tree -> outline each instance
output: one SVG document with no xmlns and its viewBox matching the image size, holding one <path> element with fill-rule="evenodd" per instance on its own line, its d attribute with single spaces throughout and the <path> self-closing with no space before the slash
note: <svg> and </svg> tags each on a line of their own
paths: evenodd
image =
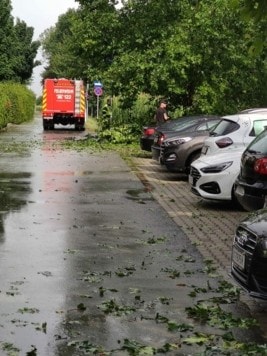
<svg viewBox="0 0 267 356">
<path fill-rule="evenodd" d="M 104 80 L 105 76 L 105 73 L 118 53 L 121 34 L 120 30 L 119 13 L 115 6 L 117 2 L 106 0 L 92 0 L 90 1 L 79 1 L 81 5 L 78 13 L 77 21 L 74 23 L 73 30 L 74 39 L 75 43 L 81 43 L 81 46 L 73 48 L 73 52 L 80 60 L 83 66 L 84 73 L 91 84 L 95 80 Z"/>
<path fill-rule="evenodd" d="M 113 79 L 117 86 L 123 86 L 123 95 L 128 98 L 135 97 L 138 92 L 143 91 L 154 96 L 158 95 L 168 97 L 175 108 L 184 113 L 199 112 L 231 113 L 241 108 L 253 105 L 261 105 L 266 101 L 264 81 L 266 77 L 265 63 L 262 57 L 251 58 L 248 54 L 253 38 L 260 32 L 260 28 L 254 24 L 242 21 L 239 11 L 231 9 L 226 0 L 209 0 L 197 2 L 180 1 L 178 5 L 172 9 L 173 13 L 161 3 L 154 1 L 145 1 L 143 6 L 137 0 L 131 2 L 128 8 L 123 9 L 125 24 L 124 31 L 128 45 L 109 69 L 109 77 Z M 138 22 L 140 10 L 147 20 Z M 155 29 L 155 19 L 161 19 L 160 25 Z M 154 20 L 154 24 L 151 29 L 149 25 Z M 135 32 L 133 29 L 135 22 L 137 27 Z M 127 23 L 129 30 L 125 27 Z"/>
<path fill-rule="evenodd" d="M 12 79 L 13 74 L 14 74 L 12 66 L 12 62 L 10 60 L 12 57 L 12 52 L 11 45 L 13 42 L 14 38 L 13 23 L 13 19 L 11 15 L 11 11 L 12 9 L 10 0 L 0 0 L 0 6 L 1 10 L 0 15 L 0 81 L 7 79 Z"/>
<path fill-rule="evenodd" d="M 263 33 L 263 25 L 250 21 L 244 21 L 240 15 L 240 9 L 231 7 L 228 0 L 179 0 L 137 0 L 125 1 L 121 9 L 116 8 L 115 1 L 103 0 L 79 0 L 80 8 L 61 17 L 56 26 L 45 34 L 43 41 L 49 64 L 46 70 L 57 75 L 80 77 L 89 81 L 99 80 L 104 83 L 104 92 L 109 95 L 119 95 L 125 108 L 131 109 L 136 98 L 141 93 L 145 93 L 155 98 L 159 96 L 168 97 L 173 107 L 173 112 L 186 113 L 215 113 L 220 114 L 231 113 L 250 106 L 263 106 L 267 100 L 265 87 L 266 75 L 264 52 L 259 56 L 250 56 L 249 51 L 255 38 Z"/>
<path fill-rule="evenodd" d="M 33 35 L 33 28 L 26 25 L 26 23 L 18 19 L 16 24 L 14 26 L 14 20 L 10 13 L 12 9 L 10 0 L 0 0 L 0 6 L 1 10 L 0 17 L 0 81 L 7 80 L 18 81 L 16 82 L 26 83 L 30 80 L 34 66 L 38 65 L 39 63 L 34 61 L 39 45 L 40 45 L 38 41 L 32 41 Z"/>
<path fill-rule="evenodd" d="M 119 24 L 117 11 L 115 7 L 115 2 L 104 0 L 93 1 L 82 1 L 79 10 L 70 10 L 65 14 L 59 17 L 59 20 L 55 26 L 45 31 L 41 37 L 41 41 L 47 63 L 43 77 L 56 77 L 60 76 L 81 78 L 91 83 L 95 80 L 103 80 L 106 71 L 113 61 L 116 52 L 116 48 L 120 34 L 118 28 Z"/>
<path fill-rule="evenodd" d="M 265 63 L 263 57 L 249 57 L 249 49 L 254 38 L 259 32 L 259 27 L 251 22 L 246 22 L 241 19 L 239 11 L 233 11 L 225 0 L 201 1 L 195 6 L 183 11 L 186 15 L 180 24 L 178 31 L 175 31 L 167 45 L 167 52 L 168 62 L 165 67 L 169 74 L 169 82 L 173 86 L 169 88 L 169 92 L 176 97 L 172 101 L 193 112 L 213 112 L 221 114 L 232 113 L 249 106 L 259 106 L 264 105 L 266 98 L 265 84 L 266 76 Z"/>
<path fill-rule="evenodd" d="M 259 26 L 260 30 L 255 37 L 250 49 L 250 55 L 258 56 L 264 49 L 266 41 L 267 25 L 267 0 L 231 0 L 231 3 L 234 9 L 240 9 L 241 18 L 248 22 L 252 21 Z"/>
<path fill-rule="evenodd" d="M 242 2 L 239 0 L 232 0 L 233 4 L 237 7 L 241 8 L 242 13 L 246 16 L 251 19 L 253 18 L 257 21 L 267 18 L 267 4 L 266 0 L 242 0 Z"/>
<path fill-rule="evenodd" d="M 14 27 L 15 32 L 16 44 L 13 45 L 14 59 L 15 59 L 14 68 L 14 73 L 18 78 L 20 82 L 24 84 L 28 83 L 31 77 L 33 72 L 33 68 L 40 65 L 40 61 L 35 61 L 35 59 L 40 43 L 39 41 L 32 41 L 34 32 L 32 27 L 28 27 L 24 21 L 18 19 Z"/>
<path fill-rule="evenodd" d="M 83 70 L 79 64 L 79 56 L 75 50 L 76 46 L 80 50 L 81 43 L 74 41 L 73 32 L 72 28 L 75 22 L 78 21 L 76 11 L 70 9 L 64 14 L 60 16 L 56 25 L 46 30 L 40 37 L 41 45 L 42 43 L 43 54 L 47 64 L 42 75 L 43 78 L 60 77 L 81 77 Z"/>
</svg>

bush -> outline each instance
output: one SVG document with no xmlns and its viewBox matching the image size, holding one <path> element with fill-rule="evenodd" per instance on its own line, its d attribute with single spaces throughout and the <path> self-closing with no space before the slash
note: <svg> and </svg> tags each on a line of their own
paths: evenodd
<svg viewBox="0 0 267 356">
<path fill-rule="evenodd" d="M 17 83 L 6 82 L 2 82 L 0 85 L 0 128 L 6 127 L 8 123 L 19 124 L 26 121 L 32 120 L 34 115 L 35 105 L 35 97 L 34 93 L 25 86 Z"/>
<path fill-rule="evenodd" d="M 98 136 L 101 141 L 106 142 L 117 144 L 130 144 L 136 141 L 136 136 L 132 131 L 132 127 L 128 125 L 122 125 L 115 128 L 107 129 L 101 132 L 100 131 Z"/>
<path fill-rule="evenodd" d="M 144 126 L 153 122 L 156 109 L 158 104 L 156 99 L 153 99 L 150 95 L 146 94 L 140 94 L 134 104 L 131 110 L 131 116 L 132 120 L 135 124 L 137 129 L 140 130 Z"/>
<path fill-rule="evenodd" d="M 135 142 L 137 135 L 139 135 L 143 126 L 148 124 L 152 122 L 155 111 L 155 105 L 152 99 L 149 95 L 145 94 L 140 94 L 135 102 L 131 108 L 132 109 L 127 109 L 123 108 L 119 97 L 113 97 L 112 101 L 111 110 L 112 114 L 110 119 L 105 116 L 107 115 L 100 115 L 98 123 L 98 133 L 100 139 L 114 143 L 127 143 Z M 103 103 L 103 109 L 107 105 L 105 100 Z"/>
</svg>

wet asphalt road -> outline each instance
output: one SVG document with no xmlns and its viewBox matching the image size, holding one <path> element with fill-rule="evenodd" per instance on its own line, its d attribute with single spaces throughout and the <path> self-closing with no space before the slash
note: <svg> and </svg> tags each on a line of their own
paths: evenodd
<svg viewBox="0 0 267 356">
<path fill-rule="evenodd" d="M 151 347 L 157 355 L 172 345 L 170 355 L 195 355 L 204 350 L 205 346 L 189 346 L 183 341 L 188 336 L 200 331 L 218 335 L 213 345 L 219 343 L 218 339 L 225 331 L 198 323 L 188 317 L 186 310 L 205 295 L 205 299 L 217 296 L 221 280 L 205 273 L 205 265 L 199 253 L 182 232 L 158 204 L 121 158 L 115 153 L 96 153 L 63 149 L 59 143 L 67 139 L 80 139 L 88 133 L 65 129 L 43 132 L 40 118 L 36 117 L 34 122 L 12 127 L 0 134 L 0 230 L 0 355 L 71 355 L 98 354 L 129 355 L 131 349 L 151 352 Z M 241 340 L 260 340 L 257 328 L 244 333 L 236 331 Z M 247 308 L 235 302 L 225 308 L 238 315 L 248 316 Z M 171 320 L 177 324 L 190 325 L 189 330 L 170 331 L 168 327 Z M 187 296 L 194 291 L 194 297 Z"/>
</svg>

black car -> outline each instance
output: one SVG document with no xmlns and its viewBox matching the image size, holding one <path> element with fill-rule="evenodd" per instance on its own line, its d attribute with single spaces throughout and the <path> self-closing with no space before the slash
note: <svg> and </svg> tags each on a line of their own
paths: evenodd
<svg viewBox="0 0 267 356">
<path fill-rule="evenodd" d="M 245 210 L 250 211 L 261 209 L 265 206 L 265 204 L 267 193 L 267 130 L 265 129 L 262 133 L 257 136 L 249 145 L 242 155 L 241 160 L 240 172 L 234 186 L 235 195 L 239 203 Z"/>
<path fill-rule="evenodd" d="M 152 125 L 144 126 L 143 128 L 142 135 L 140 138 L 140 148 L 143 150 L 151 152 L 151 147 L 154 141 L 156 126 Z"/>
<path fill-rule="evenodd" d="M 191 163 L 199 157 L 201 153 L 201 150 L 205 140 L 209 136 L 209 131 L 201 130 L 202 131 L 187 132 L 175 137 L 166 139 L 162 142 L 161 146 L 160 159 L 161 164 L 165 165 L 168 171 L 173 172 L 177 172 L 189 174 L 190 167 Z"/>
<path fill-rule="evenodd" d="M 193 116 L 183 117 L 183 122 L 179 129 L 173 130 L 169 130 L 163 127 L 157 128 L 155 135 L 154 142 L 151 148 L 152 154 L 152 158 L 156 160 L 160 160 L 161 145 L 164 140 L 177 136 L 181 133 L 187 132 L 204 131 L 209 130 L 211 126 L 213 126 L 218 123 L 222 119 L 218 116 L 212 115 L 200 115 L 198 116 Z"/>
<path fill-rule="evenodd" d="M 140 138 L 140 147 L 142 150 L 151 151 L 151 148 L 154 142 L 155 136 L 160 134 L 164 132 L 166 133 L 188 131 L 194 131 L 194 127 L 200 123 L 207 118 L 213 116 L 205 115 L 200 116 L 185 116 L 178 118 L 169 120 L 159 126 L 153 125 L 144 126 L 143 129 L 142 135 Z"/>
<path fill-rule="evenodd" d="M 247 218 L 240 222 L 236 230 L 232 248 L 231 270 L 231 274 L 234 280 L 253 297 L 267 300 L 267 219 L 267 209 L 262 209 L 250 213 Z"/>
<path fill-rule="evenodd" d="M 182 130 L 184 130 L 188 123 L 187 121 L 187 117 L 180 117 L 182 118 L 171 119 L 163 123 L 159 126 L 158 126 L 151 124 L 147 126 L 144 126 L 143 129 L 142 135 L 140 138 L 140 147 L 142 150 L 151 151 L 151 148 L 154 142 L 155 135 L 157 130 L 162 130 L 170 132 L 174 132 Z"/>
<path fill-rule="evenodd" d="M 153 124 L 146 126 L 143 127 L 142 135 L 140 138 L 140 146 L 142 150 L 147 151 L 151 151 L 151 148 L 154 142 L 155 136 L 158 132 L 177 132 L 184 131 L 189 127 L 193 127 L 197 122 L 203 118 L 196 116 L 198 117 L 184 116 L 178 118 L 169 120 L 163 123 L 159 126 L 153 125 Z"/>
</svg>

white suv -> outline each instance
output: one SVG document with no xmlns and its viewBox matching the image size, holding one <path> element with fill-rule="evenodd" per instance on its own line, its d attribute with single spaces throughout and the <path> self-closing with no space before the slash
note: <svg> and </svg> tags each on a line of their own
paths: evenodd
<svg viewBox="0 0 267 356">
<path fill-rule="evenodd" d="M 215 200 L 219 201 L 223 200 L 237 202 L 234 193 L 234 183 L 239 173 L 241 157 L 244 150 L 239 148 L 234 150 L 218 153 L 212 155 L 202 156 L 193 162 L 192 161 L 189 178 L 189 183 L 191 187 L 191 192 L 198 196 L 208 200 Z"/>
<path fill-rule="evenodd" d="M 243 147 L 245 149 L 250 142 L 260 133 L 262 132 L 267 125 L 267 112 L 261 111 L 262 112 L 253 111 L 253 110 L 249 113 L 242 113 L 234 115 L 224 116 L 221 120 L 210 132 L 209 137 L 205 139 L 204 144 L 202 148 L 201 154 L 204 155 L 216 154 L 216 153 L 224 151 Z"/>
</svg>

